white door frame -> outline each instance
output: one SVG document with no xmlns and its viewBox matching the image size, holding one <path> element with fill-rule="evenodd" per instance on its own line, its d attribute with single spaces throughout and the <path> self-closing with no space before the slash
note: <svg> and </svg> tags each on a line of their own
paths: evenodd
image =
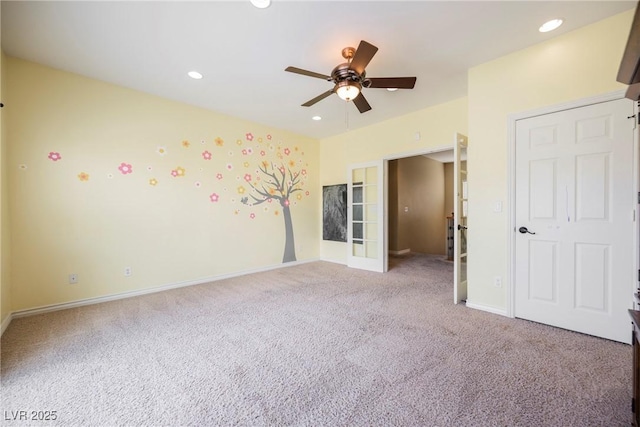
<svg viewBox="0 0 640 427">
<path fill-rule="evenodd" d="M 508 136 L 507 140 L 508 148 L 508 183 L 507 200 L 509 217 L 507 223 L 508 247 L 509 259 L 507 267 L 507 276 L 509 280 L 506 290 L 507 304 L 507 309 L 506 313 L 508 317 L 515 317 L 515 265 L 516 261 L 515 246 L 516 233 L 515 204 L 515 165 L 516 121 L 533 117 L 615 100 L 625 98 L 625 89 L 605 94 L 585 98 L 569 102 L 508 115 Z M 638 193 L 638 144 L 639 132 L 637 127 L 634 135 L 633 180 L 633 192 L 630 197 Z M 638 270 L 639 266 L 638 253 L 638 238 L 640 221 L 636 218 L 634 225 L 633 242 L 633 248 L 634 269 Z M 633 308 L 633 300 L 631 292 L 629 298 L 630 303 L 629 308 Z M 634 109 L 637 120 L 638 106 L 634 103 Z"/>
</svg>

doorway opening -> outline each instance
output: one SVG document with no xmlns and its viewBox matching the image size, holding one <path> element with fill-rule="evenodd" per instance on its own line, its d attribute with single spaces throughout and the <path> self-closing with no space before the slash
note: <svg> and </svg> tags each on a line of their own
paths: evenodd
<svg viewBox="0 0 640 427">
<path fill-rule="evenodd" d="M 389 181 L 388 188 L 388 213 L 389 217 L 388 236 L 388 248 L 390 257 L 397 263 L 413 253 L 436 255 L 446 261 L 453 262 L 453 237 L 451 233 L 454 203 L 453 149 L 390 160 L 388 164 Z"/>
</svg>

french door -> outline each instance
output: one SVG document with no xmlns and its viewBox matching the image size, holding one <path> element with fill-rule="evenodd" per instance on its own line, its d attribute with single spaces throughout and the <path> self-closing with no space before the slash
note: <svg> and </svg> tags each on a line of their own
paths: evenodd
<svg viewBox="0 0 640 427">
<path fill-rule="evenodd" d="M 466 136 L 456 132 L 454 144 L 454 257 L 454 303 L 457 304 L 467 299 L 467 230 L 468 208 L 467 165 L 467 150 L 468 140 Z"/>
<path fill-rule="evenodd" d="M 388 267 L 388 258 L 385 246 L 387 217 L 385 210 L 387 205 L 385 200 L 387 180 L 387 162 L 381 161 L 350 165 L 348 171 L 347 219 L 348 231 L 348 252 L 347 263 L 349 267 L 380 272 L 386 272 Z"/>
</svg>

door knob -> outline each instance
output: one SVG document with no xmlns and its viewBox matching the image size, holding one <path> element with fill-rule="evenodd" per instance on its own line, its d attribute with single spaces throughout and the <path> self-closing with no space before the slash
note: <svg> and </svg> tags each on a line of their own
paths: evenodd
<svg viewBox="0 0 640 427">
<path fill-rule="evenodd" d="M 523 234 L 527 234 L 526 233 L 534 235 L 537 233 L 533 232 L 532 232 L 527 229 L 528 228 L 523 226 L 519 228 L 518 231 Z"/>
</svg>

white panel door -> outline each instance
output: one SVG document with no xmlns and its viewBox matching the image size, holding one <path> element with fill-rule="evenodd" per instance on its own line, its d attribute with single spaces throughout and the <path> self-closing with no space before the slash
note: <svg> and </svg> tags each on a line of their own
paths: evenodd
<svg viewBox="0 0 640 427">
<path fill-rule="evenodd" d="M 456 132 L 454 139 L 454 217 L 454 303 L 457 304 L 467 299 L 467 218 L 468 193 L 467 186 L 467 148 L 468 140 L 466 136 Z"/>
<path fill-rule="evenodd" d="M 348 251 L 347 263 L 349 267 L 381 272 L 386 272 L 388 267 L 388 258 L 386 248 L 386 225 L 387 217 L 386 212 L 385 191 L 387 179 L 386 169 L 387 163 L 383 161 L 349 165 L 349 173 L 347 201 Z"/>
<path fill-rule="evenodd" d="M 634 282 L 634 208 L 634 123 L 626 118 L 633 114 L 633 102 L 621 99 L 516 121 L 515 268 L 515 316 L 588 334 L 623 342 L 630 342 L 629 320 L 627 310 L 631 305 Z"/>
</svg>

